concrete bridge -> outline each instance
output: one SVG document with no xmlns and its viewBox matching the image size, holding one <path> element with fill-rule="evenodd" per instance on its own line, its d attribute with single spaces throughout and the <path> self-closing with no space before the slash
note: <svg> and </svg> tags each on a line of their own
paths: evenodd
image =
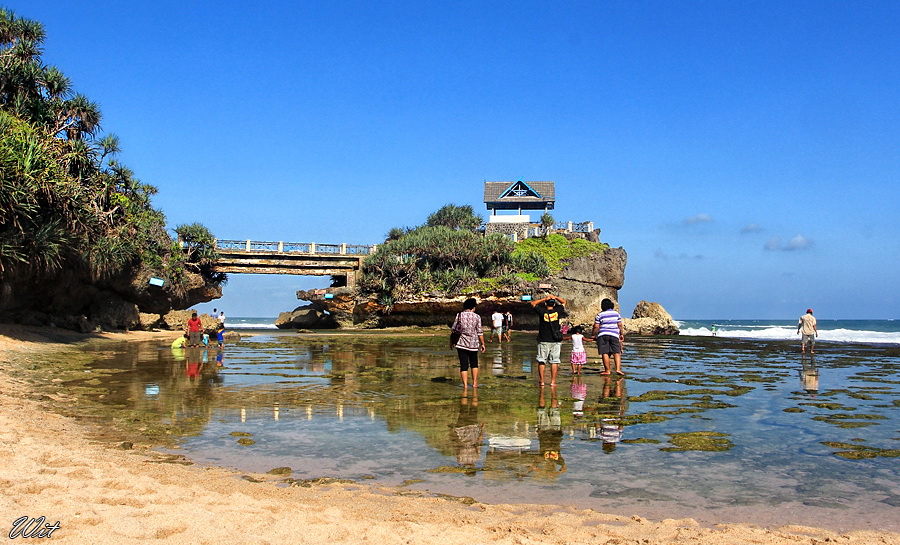
<svg viewBox="0 0 900 545">
<path fill-rule="evenodd" d="M 356 284 L 364 259 L 376 250 L 376 246 L 280 242 L 269 242 L 246 240 L 216 240 L 216 249 L 220 256 L 215 268 L 217 272 L 245 274 L 285 274 L 319 276 L 333 276 L 341 284 L 340 278 L 345 279 L 344 285 L 351 286 Z"/>
</svg>

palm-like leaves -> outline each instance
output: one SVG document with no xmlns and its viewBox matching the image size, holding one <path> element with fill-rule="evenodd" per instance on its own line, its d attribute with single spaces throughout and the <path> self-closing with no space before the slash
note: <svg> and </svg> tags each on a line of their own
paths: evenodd
<svg viewBox="0 0 900 545">
<path fill-rule="evenodd" d="M 164 214 L 152 208 L 150 200 L 157 188 L 141 182 L 131 170 L 114 159 L 122 147 L 115 134 L 97 138 L 102 117 L 98 104 L 73 91 L 71 82 L 59 69 L 43 65 L 40 56 L 45 33 L 41 23 L 20 18 L 10 11 L 0 8 L 0 282 L 13 277 L 45 278 L 64 271 L 95 277 L 118 274 L 141 262 L 169 270 L 173 286 L 179 285 L 185 259 L 166 231 Z M 187 260 L 209 280 L 224 281 L 209 265 L 213 256 L 202 245 L 187 256 Z"/>
</svg>

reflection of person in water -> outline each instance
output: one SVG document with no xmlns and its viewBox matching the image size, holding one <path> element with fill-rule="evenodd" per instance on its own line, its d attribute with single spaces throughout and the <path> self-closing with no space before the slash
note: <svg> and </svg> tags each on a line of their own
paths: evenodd
<svg viewBox="0 0 900 545">
<path fill-rule="evenodd" d="M 189 348 L 186 352 L 186 361 L 185 365 L 186 375 L 189 380 L 193 382 L 195 380 L 200 377 L 200 373 L 202 372 L 201 351 L 198 349 L 193 349 Z"/>
<path fill-rule="evenodd" d="M 579 417 L 583 415 L 583 406 L 587 393 L 587 387 L 583 380 L 581 374 L 573 376 L 571 386 L 571 395 L 574 400 L 572 411 L 573 416 Z"/>
<path fill-rule="evenodd" d="M 485 424 L 478 422 L 478 400 L 477 393 L 472 397 L 470 404 L 468 397 L 464 394 L 460 401 L 460 411 L 455 426 L 451 425 L 451 441 L 454 447 L 458 464 L 462 467 L 470 469 L 467 474 L 474 475 L 476 466 L 481 457 L 481 445 L 483 438 Z"/>
<path fill-rule="evenodd" d="M 566 471 L 566 465 L 561 453 L 561 447 L 562 435 L 560 410 L 555 386 L 551 386 L 551 395 L 550 408 L 546 407 L 545 394 L 545 388 L 540 388 L 537 413 L 537 430 L 541 459 L 533 469 L 536 475 L 553 478 Z"/>
<path fill-rule="evenodd" d="M 801 360 L 802 369 L 799 371 L 801 383 L 806 392 L 814 396 L 818 393 L 819 387 L 819 375 L 815 361 L 815 356 L 812 355 L 808 358 L 804 355 Z"/>
<path fill-rule="evenodd" d="M 623 417 L 627 407 L 627 400 L 625 392 L 625 378 L 619 377 L 605 376 L 602 392 L 598 402 L 598 415 L 600 419 L 598 425 L 598 434 L 602 442 L 602 450 L 608 454 L 615 451 L 617 444 L 621 441 L 624 427 Z"/>
</svg>

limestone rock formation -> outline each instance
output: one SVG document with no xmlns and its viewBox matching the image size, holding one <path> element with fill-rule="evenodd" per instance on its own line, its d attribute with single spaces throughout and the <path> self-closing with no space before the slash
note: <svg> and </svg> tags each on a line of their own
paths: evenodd
<svg viewBox="0 0 900 545">
<path fill-rule="evenodd" d="M 679 334 L 679 330 L 676 324 L 672 318 L 659 303 L 642 300 L 636 306 L 632 315 L 632 319 L 624 319 L 626 334 L 651 335 L 675 335 Z"/>
<path fill-rule="evenodd" d="M 486 317 L 496 310 L 509 310 L 515 316 L 515 329 L 537 329 L 537 318 L 529 302 L 522 297 L 529 296 L 534 300 L 551 293 L 567 299 L 571 323 L 592 323 L 602 300 L 607 297 L 615 301 L 619 290 L 624 283 L 624 271 L 628 256 L 623 248 L 612 248 L 600 255 L 575 258 L 558 274 L 539 282 L 523 282 L 519 285 L 495 290 L 486 293 L 451 296 L 444 294 L 424 294 L 416 299 L 397 301 L 388 307 L 352 288 L 335 288 L 327 290 L 329 298 L 324 298 L 325 290 L 297 291 L 298 299 L 310 301 L 312 307 L 320 311 L 326 311 L 332 316 L 337 327 L 352 328 L 449 325 L 462 309 L 463 301 L 471 295 L 479 300 L 478 312 Z"/>
<path fill-rule="evenodd" d="M 548 280 L 552 287 L 550 292 L 567 300 L 568 320 L 574 324 L 592 324 L 595 316 L 599 311 L 601 302 L 606 297 L 615 302 L 618 300 L 618 290 L 624 286 L 624 273 L 627 262 L 627 254 L 622 247 L 609 249 L 601 255 L 575 258 L 559 273 Z"/>
<path fill-rule="evenodd" d="M 276 327 L 283 329 L 314 329 L 333 328 L 337 325 L 335 319 L 329 314 L 317 309 L 312 305 L 306 305 L 295 308 L 292 312 L 281 312 L 275 323 Z"/>
<path fill-rule="evenodd" d="M 35 325 L 50 325 L 86 332 L 102 329 L 150 329 L 170 326 L 163 316 L 173 309 L 187 308 L 192 305 L 221 297 L 221 287 L 208 283 L 198 274 L 187 274 L 185 284 L 176 288 L 167 284 L 161 287 L 149 283 L 150 278 L 160 274 L 148 269 L 141 269 L 110 278 L 93 279 L 77 274 L 62 274 L 57 278 L 45 281 L 38 290 L 24 279 L 0 282 L 0 320 Z M 184 324 L 179 324 L 173 329 L 180 329 Z"/>
</svg>

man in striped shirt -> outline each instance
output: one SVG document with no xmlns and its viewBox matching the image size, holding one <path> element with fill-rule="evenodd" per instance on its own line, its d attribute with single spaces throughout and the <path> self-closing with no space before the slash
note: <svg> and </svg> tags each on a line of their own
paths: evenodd
<svg viewBox="0 0 900 545">
<path fill-rule="evenodd" d="M 604 369 L 601 375 L 611 375 L 610 355 L 615 360 L 615 374 L 625 375 L 621 368 L 621 354 L 625 336 L 622 316 L 615 309 L 615 304 L 607 298 L 601 301 L 601 311 L 595 318 L 592 335 L 596 340 L 599 352 L 602 358 Z"/>
</svg>

